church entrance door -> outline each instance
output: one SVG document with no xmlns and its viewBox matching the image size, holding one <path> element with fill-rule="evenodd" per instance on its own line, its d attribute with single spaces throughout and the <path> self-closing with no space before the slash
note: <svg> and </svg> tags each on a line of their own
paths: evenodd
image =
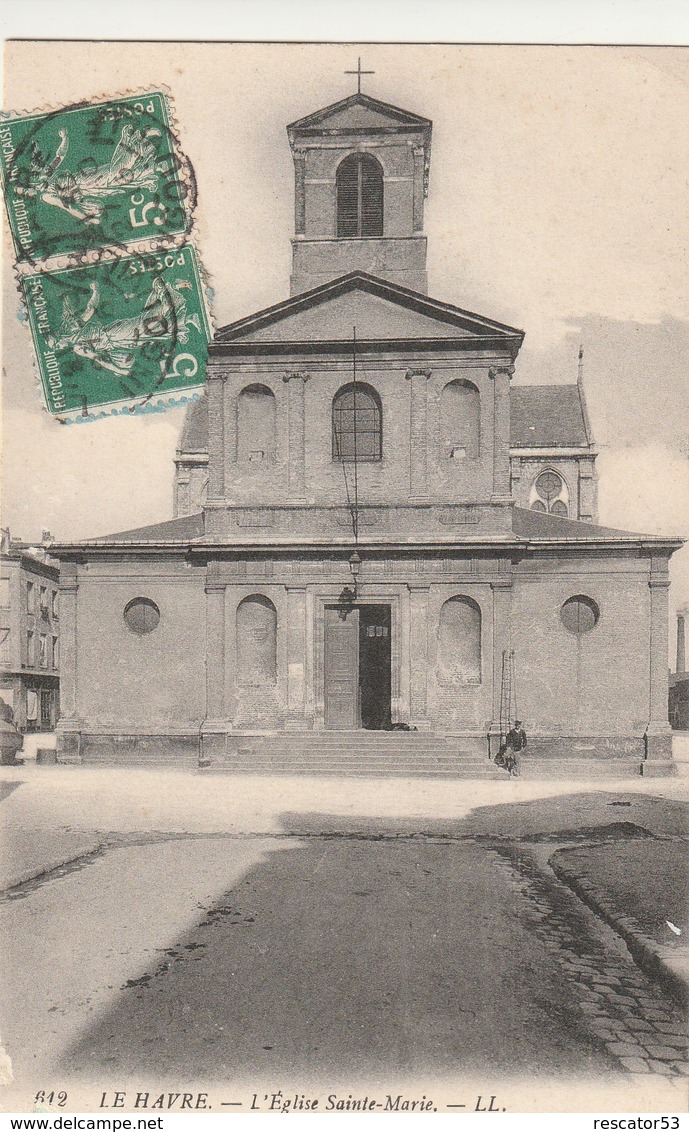
<svg viewBox="0 0 689 1132">
<path fill-rule="evenodd" d="M 389 605 L 360 605 L 346 610 L 341 607 L 325 607 L 324 689 L 325 695 L 325 727 L 331 729 L 355 729 L 361 727 L 374 730 L 383 729 L 390 719 L 391 699 L 391 610 Z"/>
</svg>

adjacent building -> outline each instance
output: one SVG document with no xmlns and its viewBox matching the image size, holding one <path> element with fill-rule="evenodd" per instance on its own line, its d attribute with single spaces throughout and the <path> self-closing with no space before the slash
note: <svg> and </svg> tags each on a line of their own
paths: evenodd
<svg viewBox="0 0 689 1132">
<path fill-rule="evenodd" d="M 10 537 L 9 531 L 3 529 L 0 556 L 0 698 L 12 708 L 15 722 L 22 732 L 54 731 L 59 713 L 59 629 L 60 623 L 59 600 L 59 563 L 42 547 L 30 547 Z"/>
<path fill-rule="evenodd" d="M 424 210 L 430 175 L 431 121 L 358 93 L 287 127 L 296 178 L 290 297 L 218 331 L 209 349 L 206 393 L 188 412 L 175 465 L 175 518 L 155 525 L 55 548 L 62 564 L 63 688 L 59 743 L 63 759 L 192 762 L 233 769 L 348 770 L 471 773 L 487 763 L 490 746 L 518 713 L 530 733 L 526 762 L 533 773 L 672 773 L 671 737 L 667 714 L 668 560 L 681 541 L 597 526 L 595 449 L 581 384 L 530 387 L 512 383 L 524 332 L 428 295 Z M 414 728 L 413 748 L 388 743 L 390 728 Z"/>
</svg>

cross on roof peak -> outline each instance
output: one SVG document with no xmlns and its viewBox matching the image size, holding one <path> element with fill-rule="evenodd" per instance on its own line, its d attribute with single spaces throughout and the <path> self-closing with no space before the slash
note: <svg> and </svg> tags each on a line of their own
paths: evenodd
<svg viewBox="0 0 689 1132">
<path fill-rule="evenodd" d="M 357 63 L 357 69 L 343 72 L 346 74 L 357 75 L 357 93 L 361 94 L 361 79 L 362 75 L 371 75 L 377 73 L 374 71 L 361 70 L 361 59 L 359 56 Z"/>
</svg>

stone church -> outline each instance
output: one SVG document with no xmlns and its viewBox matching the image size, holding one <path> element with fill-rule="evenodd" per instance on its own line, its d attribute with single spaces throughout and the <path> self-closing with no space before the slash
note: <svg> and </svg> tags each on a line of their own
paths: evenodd
<svg viewBox="0 0 689 1132">
<path fill-rule="evenodd" d="M 530 774 L 672 773 L 668 719 L 668 561 L 681 540 L 633 534 L 597 526 L 596 455 L 582 385 L 512 386 L 523 332 L 428 295 L 424 211 L 430 172 L 432 122 L 359 92 L 294 123 L 287 130 L 295 171 L 295 225 L 289 298 L 219 330 L 209 349 L 206 391 L 187 411 L 175 471 L 175 517 L 156 525 L 52 549 L 61 559 L 62 704 L 58 746 L 63 760 L 180 763 L 247 771 L 486 774 L 506 724 L 520 716 L 530 737 L 523 768 Z"/>
</svg>

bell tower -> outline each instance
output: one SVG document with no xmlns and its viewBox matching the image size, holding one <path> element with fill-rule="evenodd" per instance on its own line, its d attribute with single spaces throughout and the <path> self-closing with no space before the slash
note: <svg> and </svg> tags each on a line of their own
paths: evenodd
<svg viewBox="0 0 689 1132">
<path fill-rule="evenodd" d="M 427 290 L 426 260 L 427 240 L 423 233 L 425 200 L 428 187 L 432 122 L 359 92 L 287 126 L 295 169 L 295 227 L 290 294 L 297 295 L 357 269 L 426 294 Z"/>
</svg>

